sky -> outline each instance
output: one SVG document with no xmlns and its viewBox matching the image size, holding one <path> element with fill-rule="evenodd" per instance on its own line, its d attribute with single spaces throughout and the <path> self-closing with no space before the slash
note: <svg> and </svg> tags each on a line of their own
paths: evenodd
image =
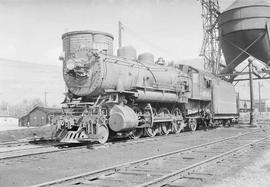
<svg viewBox="0 0 270 187">
<path fill-rule="evenodd" d="M 122 22 L 124 26 L 123 37 L 123 45 L 133 45 L 137 50 L 137 54 L 144 52 L 150 52 L 154 54 L 156 58 L 161 57 L 170 60 L 183 60 L 199 58 L 200 51 L 203 39 L 203 35 L 201 15 L 201 3 L 197 0 L 0 0 L 0 58 L 24 61 L 39 64 L 56 65 L 60 66 L 62 65 L 58 58 L 62 50 L 62 43 L 61 36 L 66 32 L 77 30 L 96 30 L 106 32 L 113 34 L 115 38 L 114 45 L 114 52 L 117 48 L 118 21 Z M 243 98 L 248 98 L 248 87 L 247 82 L 239 84 L 236 90 L 242 92 Z M 221 11 L 227 8 L 234 0 L 219 0 Z M 262 97 L 267 98 L 270 89 L 269 85 L 264 84 Z M 203 67 L 202 63 L 197 67 Z M 255 92 L 255 98 L 257 98 L 257 92 Z"/>
<path fill-rule="evenodd" d="M 115 37 L 115 48 L 117 43 L 118 21 L 121 21 L 126 29 L 123 31 L 123 45 L 134 45 L 138 53 L 147 51 L 154 53 L 157 57 L 162 56 L 168 59 L 178 60 L 194 58 L 198 58 L 203 38 L 201 15 L 201 6 L 198 0 L 0 0 L 0 24 L 2 25 L 0 31 L 0 58 L 26 61 L 35 63 L 52 64 L 59 64 L 58 58 L 62 50 L 61 35 L 67 31 L 82 30 L 97 30 L 112 33 Z M 233 0 L 225 0 L 220 2 L 222 9 L 226 8 Z"/>
</svg>

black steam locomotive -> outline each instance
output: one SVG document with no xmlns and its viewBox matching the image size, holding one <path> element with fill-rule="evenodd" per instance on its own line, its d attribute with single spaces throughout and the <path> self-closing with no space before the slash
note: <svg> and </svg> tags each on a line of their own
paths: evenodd
<svg viewBox="0 0 270 187">
<path fill-rule="evenodd" d="M 57 138 L 63 142 L 72 142 L 97 141 L 104 144 L 109 138 L 118 137 L 130 137 L 136 139 L 143 135 L 153 137 L 157 135 L 166 135 L 170 133 L 180 133 L 186 126 L 194 132 L 199 124 L 216 126 L 216 125 L 229 123 L 238 117 L 237 95 L 233 86 L 229 83 L 218 78 L 211 74 L 186 65 L 179 65 L 169 64 L 160 57 L 156 62 L 152 53 L 145 53 L 141 54 L 137 57 L 136 51 L 133 47 L 127 46 L 118 49 L 117 56 L 113 55 L 113 36 L 107 33 L 94 31 L 77 31 L 65 33 L 62 37 L 63 41 L 63 49 L 64 55 L 60 57 L 63 62 L 63 75 L 68 90 L 63 108 L 63 115 L 54 122 L 57 124 Z"/>
</svg>

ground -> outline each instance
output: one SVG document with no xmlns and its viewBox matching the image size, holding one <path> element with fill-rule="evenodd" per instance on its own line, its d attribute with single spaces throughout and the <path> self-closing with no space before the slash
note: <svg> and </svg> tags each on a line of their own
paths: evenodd
<svg viewBox="0 0 270 187">
<path fill-rule="evenodd" d="M 36 156 L 29 158 L 14 159 L 7 162 L 4 161 L 0 162 L 0 186 L 27 186 L 59 178 L 86 172 L 90 170 L 94 170 L 125 162 L 172 151 L 197 144 L 206 142 L 210 140 L 219 139 L 223 136 L 230 136 L 249 131 L 247 127 L 239 128 L 222 128 L 206 131 L 199 131 L 195 133 L 188 132 L 182 133 L 178 136 L 174 137 L 168 137 L 137 144 L 115 145 L 95 150 L 87 149 L 76 150 L 67 152 L 61 152 L 54 154 Z M 241 161 L 237 166 L 229 168 L 227 172 L 219 172 L 223 175 L 219 178 L 210 179 L 207 183 L 203 183 L 203 186 L 209 187 L 246 186 L 270 186 L 270 145 L 260 152 L 256 152 L 251 157 L 243 158 L 243 156 L 238 157 Z M 33 137 L 35 135 L 42 137 L 47 137 L 51 136 L 52 130 L 50 126 L 46 126 L 39 128 L 33 128 L 0 132 L 0 141 L 12 141 L 16 139 L 21 139 L 27 137 Z M 13 178 L 8 177 L 12 172 Z"/>
<path fill-rule="evenodd" d="M 258 187 L 269 187 L 270 185 L 270 150 L 268 150 L 256 158 L 251 162 L 245 165 L 244 164 L 242 169 L 236 173 L 232 174 L 232 176 L 227 177 L 220 181 L 220 182 L 210 185 L 206 185 L 206 187 Z"/>
<path fill-rule="evenodd" d="M 31 139 L 35 137 L 45 137 L 47 138 L 52 136 L 53 130 L 55 128 L 50 125 L 45 125 L 47 126 L 37 127 L 28 127 L 30 128 L 24 127 L 20 127 L 9 129 L 11 128 L 0 128 L 0 142 L 7 142 L 21 140 L 27 140 Z M 6 130 L 7 129 L 9 130 Z"/>
</svg>

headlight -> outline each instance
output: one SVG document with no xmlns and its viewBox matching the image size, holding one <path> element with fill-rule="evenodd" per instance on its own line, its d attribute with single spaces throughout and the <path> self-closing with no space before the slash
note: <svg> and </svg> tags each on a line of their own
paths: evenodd
<svg viewBox="0 0 270 187">
<path fill-rule="evenodd" d="M 68 70 L 73 70 L 75 67 L 75 62 L 71 59 L 70 59 L 66 62 L 66 66 Z"/>
</svg>

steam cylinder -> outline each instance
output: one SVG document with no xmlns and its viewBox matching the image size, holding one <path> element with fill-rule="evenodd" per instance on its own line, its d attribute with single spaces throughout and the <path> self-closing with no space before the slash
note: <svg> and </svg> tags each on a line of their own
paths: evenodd
<svg viewBox="0 0 270 187">
<path fill-rule="evenodd" d="M 138 124 L 138 117 L 134 111 L 134 110 L 127 106 L 115 105 L 111 110 L 110 114 L 109 123 L 111 129 L 116 132 L 122 131 L 129 130 L 136 127 Z"/>
</svg>

